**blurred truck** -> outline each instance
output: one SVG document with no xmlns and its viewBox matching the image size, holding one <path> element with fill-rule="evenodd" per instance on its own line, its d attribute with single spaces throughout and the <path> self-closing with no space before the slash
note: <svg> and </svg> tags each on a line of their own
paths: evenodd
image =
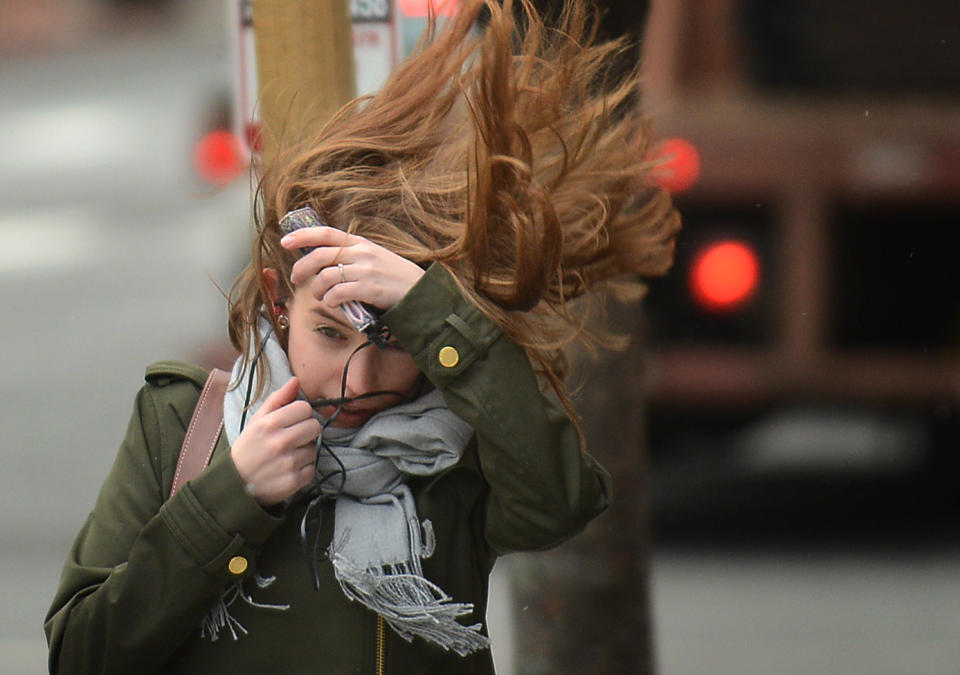
<svg viewBox="0 0 960 675">
<path fill-rule="evenodd" d="M 645 304 L 646 337 L 651 353 L 647 375 L 649 445 L 654 457 L 726 449 L 762 462 L 917 465 L 956 469 L 960 452 L 960 270 L 960 17 L 955 0 L 822 2 L 818 0 L 677 0 L 653 3 L 643 51 L 647 69 L 647 107 L 655 114 L 658 135 L 682 137 L 699 152 L 700 172 L 696 184 L 675 196 L 684 221 L 672 275 L 656 282 Z"/>
</svg>

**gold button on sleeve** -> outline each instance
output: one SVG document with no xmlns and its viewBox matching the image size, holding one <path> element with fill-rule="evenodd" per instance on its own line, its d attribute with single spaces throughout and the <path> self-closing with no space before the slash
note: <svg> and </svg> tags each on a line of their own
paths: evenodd
<svg viewBox="0 0 960 675">
<path fill-rule="evenodd" d="M 246 558 L 242 556 L 233 556 L 228 563 L 228 568 L 229 572 L 235 575 L 241 575 L 248 569 L 248 562 Z"/>
<path fill-rule="evenodd" d="M 451 346 L 444 346 L 439 351 L 438 358 L 441 365 L 447 368 L 451 368 L 457 365 L 460 359 L 457 349 Z"/>
</svg>

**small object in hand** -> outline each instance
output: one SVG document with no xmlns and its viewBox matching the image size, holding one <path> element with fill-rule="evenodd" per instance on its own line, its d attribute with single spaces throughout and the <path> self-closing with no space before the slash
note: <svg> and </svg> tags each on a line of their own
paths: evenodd
<svg viewBox="0 0 960 675">
<path fill-rule="evenodd" d="M 340 305 L 341 309 L 351 323 L 358 331 L 366 334 L 369 340 L 379 347 L 385 347 L 390 337 L 389 329 L 378 320 L 382 312 L 376 308 L 364 303 L 349 301 Z M 297 230 L 308 227 L 328 226 L 312 207 L 306 206 L 286 213 L 279 221 L 281 232 L 285 235 Z M 301 255 L 308 255 L 316 247 L 300 247 Z M 338 264 L 342 281 L 346 281 L 344 275 L 342 263 Z"/>
</svg>

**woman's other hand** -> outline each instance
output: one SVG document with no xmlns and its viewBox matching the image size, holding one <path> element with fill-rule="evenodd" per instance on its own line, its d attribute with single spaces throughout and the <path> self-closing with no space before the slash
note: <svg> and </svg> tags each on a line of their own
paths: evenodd
<svg viewBox="0 0 960 675">
<path fill-rule="evenodd" d="M 317 247 L 293 266 L 291 281 L 295 286 L 308 282 L 313 296 L 333 308 L 352 300 L 363 302 L 384 310 L 392 308 L 423 275 L 424 270 L 416 264 L 388 250 L 361 237 L 330 227 L 312 227 L 293 231 L 280 241 L 286 249 Z"/>
<path fill-rule="evenodd" d="M 231 449 L 231 454 L 238 472 L 254 499 L 264 507 L 282 502 L 310 483 L 315 473 L 316 442 L 321 430 L 321 424 L 313 415 L 313 410 L 306 401 L 296 399 L 299 391 L 299 380 L 295 377 L 271 394 L 248 422 Z"/>
</svg>

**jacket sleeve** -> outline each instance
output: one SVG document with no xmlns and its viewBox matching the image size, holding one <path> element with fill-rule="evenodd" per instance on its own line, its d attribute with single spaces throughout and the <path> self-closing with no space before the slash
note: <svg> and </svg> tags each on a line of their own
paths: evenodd
<svg viewBox="0 0 960 675">
<path fill-rule="evenodd" d="M 426 376 L 442 391 L 451 410 L 473 426 L 477 436 L 479 462 L 484 477 L 490 488 L 486 501 L 484 532 L 492 553 L 551 548 L 579 532 L 608 506 L 612 487 L 609 475 L 591 456 L 581 451 L 577 431 L 563 409 L 543 395 L 525 352 L 508 338 L 477 308 L 462 295 L 448 271 L 435 263 L 402 300 L 383 317 L 402 346 L 411 353 Z"/>
<path fill-rule="evenodd" d="M 229 559 L 244 554 L 252 564 L 257 549 L 281 521 L 264 512 L 246 492 L 228 452 L 219 452 L 205 471 L 166 501 L 163 461 L 175 462 L 183 436 L 183 413 L 188 421 L 194 403 L 176 409 L 175 401 L 197 401 L 195 385 L 183 380 L 160 387 L 148 384 L 139 392 L 130 424 L 113 467 L 102 488 L 94 508 L 72 546 L 45 627 L 49 648 L 50 673 L 155 673 L 200 622 L 229 581 L 236 579 L 227 569 Z M 172 460 L 164 460 L 163 450 L 173 444 Z"/>
</svg>

